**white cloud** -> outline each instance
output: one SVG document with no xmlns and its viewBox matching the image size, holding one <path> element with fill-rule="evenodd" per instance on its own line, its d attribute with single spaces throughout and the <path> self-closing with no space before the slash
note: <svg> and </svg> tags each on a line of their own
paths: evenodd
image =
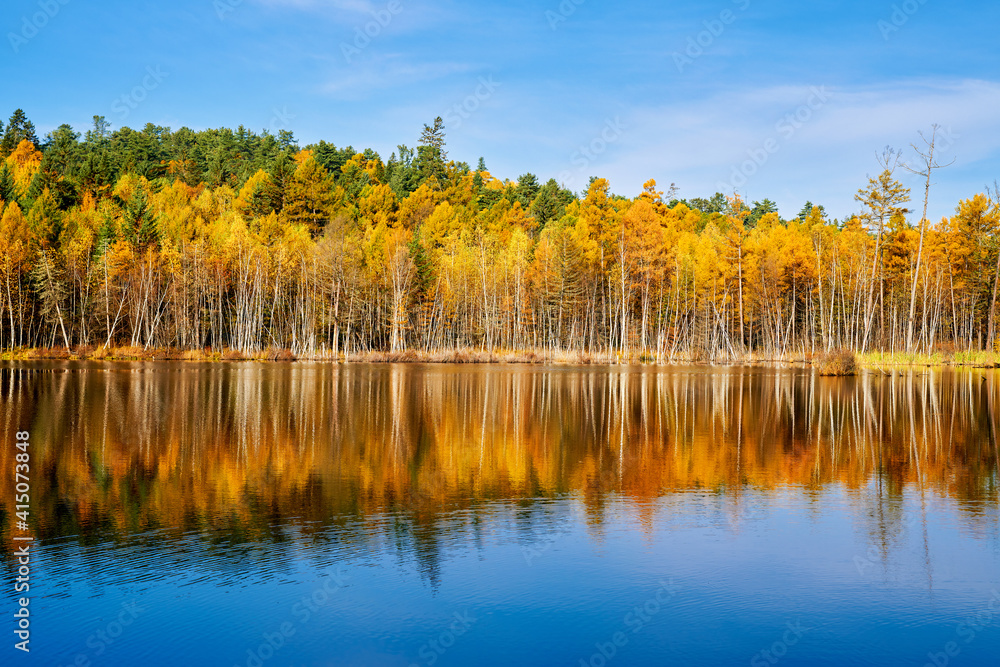
<svg viewBox="0 0 1000 667">
<path fill-rule="evenodd" d="M 952 211 L 959 197 L 971 196 L 996 177 L 1000 153 L 1000 82 L 966 80 L 958 81 L 911 81 L 873 87 L 823 87 L 827 101 L 820 104 L 812 86 L 782 86 L 760 90 L 736 91 L 692 103 L 640 109 L 626 115 L 627 129 L 619 145 L 593 164 L 589 171 L 608 175 L 617 192 L 637 193 L 646 178 L 679 182 L 683 196 L 705 196 L 734 181 L 752 200 L 767 197 L 777 200 L 785 215 L 794 214 L 806 199 L 825 204 L 831 215 L 843 216 L 857 209 L 853 195 L 878 168 L 874 155 L 887 145 L 904 149 L 904 157 L 914 157 L 909 143 L 919 143 L 918 131 L 929 132 L 932 123 L 939 123 L 953 140 L 938 141 L 942 163 L 956 158 L 955 167 L 935 172 L 935 188 L 932 192 L 931 219 Z M 923 198 L 918 184 L 901 173 L 897 175 L 914 189 L 914 201 Z M 807 107 L 811 95 L 816 109 Z"/>
</svg>

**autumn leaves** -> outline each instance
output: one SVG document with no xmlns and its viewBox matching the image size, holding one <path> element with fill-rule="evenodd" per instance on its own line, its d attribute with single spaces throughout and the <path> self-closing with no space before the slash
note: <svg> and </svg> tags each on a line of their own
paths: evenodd
<svg viewBox="0 0 1000 667">
<path fill-rule="evenodd" d="M 898 350 L 912 344 L 928 351 L 943 343 L 969 349 L 992 344 L 1000 269 L 1000 211 L 994 198 L 982 194 L 961 203 L 955 216 L 917 229 L 905 218 L 908 194 L 890 174 L 879 175 L 858 193 L 863 213 L 844 221 L 828 221 L 821 207 L 807 207 L 799 217 L 783 221 L 773 208 L 755 215 L 738 197 L 720 198 L 717 211 L 702 212 L 657 190 L 652 180 L 634 200 L 612 194 L 605 179 L 593 179 L 582 198 L 528 174 L 515 182 L 500 181 L 487 171 L 440 160 L 426 170 L 420 160 L 383 162 L 371 151 L 330 159 L 330 145 L 289 153 L 214 186 L 193 184 L 194 159 L 172 159 L 160 176 L 148 178 L 126 170 L 108 187 L 45 169 L 41 152 L 25 139 L 4 159 L 5 200 L 0 207 L 0 347 L 122 345 L 158 348 L 260 350 L 286 347 L 298 355 L 464 348 L 598 352 L 605 358 L 667 362 L 785 357 L 831 349 Z M 69 182 L 78 182 L 75 200 L 56 195 Z"/>
</svg>

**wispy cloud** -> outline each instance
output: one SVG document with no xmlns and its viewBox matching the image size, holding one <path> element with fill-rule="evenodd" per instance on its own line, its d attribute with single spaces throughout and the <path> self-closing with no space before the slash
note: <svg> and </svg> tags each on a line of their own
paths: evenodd
<svg viewBox="0 0 1000 667">
<path fill-rule="evenodd" d="M 783 132 L 780 123 L 806 104 L 814 86 L 784 86 L 719 94 L 697 102 L 638 109 L 627 115 L 625 132 L 618 150 L 608 152 L 604 161 L 595 163 L 593 169 L 607 175 L 621 192 L 638 192 L 644 180 L 651 177 L 679 182 L 686 197 L 710 194 L 731 181 L 732 173 L 773 139 L 777 147 L 740 188 L 752 198 L 777 198 L 785 211 L 799 206 L 806 198 L 822 202 L 836 215 L 845 215 L 856 209 L 852 195 L 877 168 L 873 154 L 886 145 L 904 149 L 919 139 L 917 132 L 938 122 L 952 137 L 941 142 L 942 158 L 956 158 L 956 167 L 1000 155 L 1000 117 L 994 112 L 1000 105 L 1000 82 L 977 80 L 918 80 L 859 87 L 825 86 L 829 100 L 796 126 L 793 133 Z M 982 184 L 957 183 L 946 169 L 935 174 L 940 194 L 937 214 L 948 213 L 956 202 L 944 197 L 969 196 Z"/>
<path fill-rule="evenodd" d="M 476 67 L 470 63 L 450 62 L 415 62 L 403 54 L 385 54 L 376 56 L 340 70 L 319 87 L 320 93 L 340 99 L 351 100 L 363 99 L 369 95 L 378 91 L 398 88 L 404 91 L 409 85 L 442 79 L 457 74 L 473 71 Z"/>
</svg>

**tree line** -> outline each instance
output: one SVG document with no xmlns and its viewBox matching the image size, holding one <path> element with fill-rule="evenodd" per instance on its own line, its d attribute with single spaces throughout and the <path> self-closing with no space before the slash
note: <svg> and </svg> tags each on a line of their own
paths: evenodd
<svg viewBox="0 0 1000 667">
<path fill-rule="evenodd" d="M 955 214 L 932 224 L 925 216 L 935 159 L 933 133 L 911 164 L 891 150 L 880 156 L 880 173 L 859 184 L 857 214 L 831 221 L 822 207 L 807 203 L 797 217 L 783 220 L 770 200 L 748 204 L 735 194 L 683 200 L 649 180 L 637 197 L 613 195 L 606 179 L 592 178 L 586 191 L 578 194 L 528 173 L 511 182 L 492 175 L 481 157 L 476 167 L 448 159 L 442 119 L 425 126 L 416 147 L 401 145 L 386 162 L 375 152 L 321 142 L 301 148 L 289 131 L 255 133 L 244 128 L 198 131 L 157 127 L 111 129 L 99 115 L 83 136 L 64 124 L 40 141 L 21 109 L 0 130 L 0 348 L 122 346 L 163 349 L 228 349 L 251 353 L 278 347 L 300 355 L 447 349 L 585 351 L 613 358 L 654 360 L 759 358 L 829 350 L 930 352 L 940 348 L 995 349 L 1000 268 L 1000 195 L 988 190 L 958 203 Z M 926 177 L 922 216 L 911 215 L 911 192 L 897 179 L 904 168 Z"/>
</svg>

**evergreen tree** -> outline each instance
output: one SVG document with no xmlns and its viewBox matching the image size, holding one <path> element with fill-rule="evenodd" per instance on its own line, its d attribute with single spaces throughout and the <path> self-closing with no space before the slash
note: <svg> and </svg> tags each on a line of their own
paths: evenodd
<svg viewBox="0 0 1000 667">
<path fill-rule="evenodd" d="M 395 153 L 386 167 L 385 177 L 388 184 L 393 190 L 398 200 L 404 199 L 419 187 L 420 174 L 414 163 L 415 151 L 401 144 L 397 146 L 399 153 L 399 158 L 395 160 Z"/>
<path fill-rule="evenodd" d="M 4 163 L 0 163 L 0 201 L 6 203 L 17 202 L 17 197 L 15 183 L 13 176 L 10 171 L 9 167 Z"/>
<path fill-rule="evenodd" d="M 277 139 L 278 143 L 282 150 L 294 151 L 298 151 L 298 144 L 292 131 L 283 129 L 279 130 Z"/>
<path fill-rule="evenodd" d="M 699 211 L 704 214 L 721 213 L 725 212 L 728 207 L 728 202 L 724 194 L 717 192 L 710 199 L 696 198 L 691 198 L 689 206 Z"/>
<path fill-rule="evenodd" d="M 550 179 L 547 183 L 539 188 L 538 193 L 531 205 L 531 211 L 538 222 L 539 226 L 543 227 L 550 222 L 561 218 L 565 210 L 565 206 L 573 199 L 572 193 L 559 187 L 555 179 Z"/>
<path fill-rule="evenodd" d="M 819 210 L 821 216 L 825 217 L 826 213 L 824 207 L 814 205 L 811 201 L 807 201 L 796 217 L 803 222 L 809 217 L 815 207 Z"/>
<path fill-rule="evenodd" d="M 341 172 L 341 167 L 357 153 L 351 146 L 339 150 L 334 144 L 321 140 L 318 144 L 308 146 L 306 150 L 310 150 L 317 162 L 336 178 Z"/>
<path fill-rule="evenodd" d="M 417 161 L 422 183 L 433 177 L 442 183 L 446 175 L 445 165 L 447 157 L 445 150 L 445 139 L 443 119 L 439 116 L 434 119 L 433 126 L 424 125 L 417 151 Z"/>
<path fill-rule="evenodd" d="M 750 214 L 746 219 L 745 224 L 745 229 L 751 229 L 755 228 L 763 216 L 769 213 L 777 213 L 777 204 L 766 197 L 762 202 L 754 201 Z"/>
<path fill-rule="evenodd" d="M 78 157 L 78 145 L 79 133 L 73 131 L 72 127 L 67 124 L 63 124 L 46 136 L 43 165 L 43 169 L 47 167 L 51 171 L 66 175 L 70 175 L 74 173 Z"/>
<path fill-rule="evenodd" d="M 536 176 L 530 172 L 520 176 L 515 191 L 516 200 L 520 202 L 525 209 L 529 208 L 537 196 L 539 191 L 539 184 Z"/>
<path fill-rule="evenodd" d="M 2 140 L 0 140 L 0 155 L 5 156 L 9 155 L 17 146 L 23 140 L 28 140 L 38 148 L 39 141 L 36 135 L 34 126 L 27 118 L 22 109 L 16 109 L 8 121 L 7 127 Z"/>
<path fill-rule="evenodd" d="M 107 139 L 110 133 L 110 124 L 103 115 L 94 115 L 92 129 L 87 132 L 85 136 L 85 141 L 89 143 L 98 143 Z"/>
<path fill-rule="evenodd" d="M 286 204 L 286 194 L 295 171 L 296 166 L 293 158 L 283 151 L 274 161 L 269 172 L 273 188 L 272 193 L 272 206 L 275 211 L 280 212 Z"/>
<path fill-rule="evenodd" d="M 144 249 L 152 244 L 158 243 L 159 237 L 155 222 L 155 217 L 150 205 L 145 187 L 135 187 L 127 199 L 120 199 L 122 204 L 122 230 L 126 237 L 137 249 Z"/>
</svg>

